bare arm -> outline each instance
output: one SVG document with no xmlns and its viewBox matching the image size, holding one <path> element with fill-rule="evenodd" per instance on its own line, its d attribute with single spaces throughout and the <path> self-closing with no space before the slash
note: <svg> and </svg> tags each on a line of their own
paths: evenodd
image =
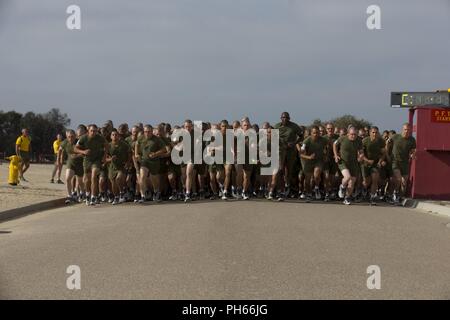
<svg viewBox="0 0 450 320">
<path fill-rule="evenodd" d="M 340 158 L 341 159 L 338 151 L 337 144 L 335 141 L 333 144 L 333 151 L 336 164 L 338 161 L 339 163 Z"/>
</svg>

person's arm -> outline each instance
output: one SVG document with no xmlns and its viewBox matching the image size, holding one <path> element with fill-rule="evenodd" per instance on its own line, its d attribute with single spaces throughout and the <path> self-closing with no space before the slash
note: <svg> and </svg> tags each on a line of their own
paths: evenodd
<svg viewBox="0 0 450 320">
<path fill-rule="evenodd" d="M 164 146 L 162 148 L 155 152 L 150 153 L 149 156 L 150 159 L 154 159 L 159 157 L 165 153 L 166 151 L 167 153 L 167 148 L 168 147 Z"/>
<path fill-rule="evenodd" d="M 296 147 L 297 151 L 300 157 L 302 153 L 302 151 L 301 147 L 302 149 L 302 144 L 298 143 L 297 142 Z"/>
<path fill-rule="evenodd" d="M 361 162 L 366 161 L 370 163 L 368 164 L 373 164 L 373 160 L 370 160 L 365 157 L 363 149 L 359 149 L 357 152 L 358 157 L 358 161 Z"/>
<path fill-rule="evenodd" d="M 17 143 L 15 148 L 16 150 L 16 155 L 19 156 L 20 156 L 20 145 L 18 144 Z"/>
<path fill-rule="evenodd" d="M 391 159 L 390 155 L 392 151 L 393 146 L 393 142 L 391 138 L 389 138 L 386 143 L 385 152 L 386 150 L 386 159 L 387 161 L 391 161 Z"/>
<path fill-rule="evenodd" d="M 361 151 L 361 155 L 358 151 L 358 157 L 362 160 L 360 161 L 369 165 L 373 165 L 374 161 L 375 160 L 370 160 L 366 155 L 365 149 L 364 149 Z"/>
<path fill-rule="evenodd" d="M 303 134 L 304 134 L 302 129 L 296 124 L 296 129 L 297 133 L 296 131 L 297 138 L 295 143 L 297 144 L 297 143 L 301 142 L 303 138 Z"/>
<path fill-rule="evenodd" d="M 387 149 L 383 148 L 381 150 L 381 156 L 378 162 L 378 166 L 380 167 L 384 167 L 386 164 L 386 150 Z"/>
<path fill-rule="evenodd" d="M 336 140 L 333 144 L 333 151 L 335 162 L 337 163 L 341 160 L 338 147 L 339 147 L 340 144 L 338 140 Z"/>
<path fill-rule="evenodd" d="M 109 151 L 110 151 L 109 148 L 105 148 L 104 157 L 104 161 L 102 161 L 106 164 L 109 164 L 112 160 L 116 158 L 116 156 L 112 156 Z"/>
<path fill-rule="evenodd" d="M 134 148 L 134 153 L 135 167 L 138 168 L 138 165 L 137 165 L 140 160 L 139 146 L 138 142 L 136 142 Z"/>
<path fill-rule="evenodd" d="M 128 168 L 132 168 L 130 167 L 134 164 L 133 159 L 131 147 L 129 147 L 128 150 L 127 154 L 126 167 Z"/>
<path fill-rule="evenodd" d="M 307 149 L 306 151 L 307 147 L 306 144 L 303 144 L 301 148 L 300 158 L 301 157 L 303 159 L 309 160 L 313 160 L 315 159 L 315 155 L 314 153 L 310 155 L 307 155 Z"/>
<path fill-rule="evenodd" d="M 411 160 L 415 160 L 416 158 L 416 148 L 412 149 L 411 150 L 409 156 Z"/>
<path fill-rule="evenodd" d="M 63 151 L 61 145 L 58 149 L 57 156 L 57 164 L 61 166 L 63 165 Z"/>
<path fill-rule="evenodd" d="M 103 146 L 103 153 L 104 155 L 102 161 L 103 163 L 107 163 L 107 157 L 109 154 L 109 145 L 107 141 L 106 142 L 106 138 Z M 109 157 L 111 158 L 110 161 L 113 160 L 111 159 L 116 157 L 114 155 L 113 157 Z"/>
<path fill-rule="evenodd" d="M 90 151 L 89 149 L 83 150 L 80 145 L 79 142 L 74 146 L 74 152 L 75 154 L 79 154 L 84 156 L 89 155 Z"/>
<path fill-rule="evenodd" d="M 165 144 L 164 147 L 164 152 L 159 156 L 162 158 L 166 158 L 170 157 L 171 153 L 171 145 L 169 144 Z"/>
</svg>

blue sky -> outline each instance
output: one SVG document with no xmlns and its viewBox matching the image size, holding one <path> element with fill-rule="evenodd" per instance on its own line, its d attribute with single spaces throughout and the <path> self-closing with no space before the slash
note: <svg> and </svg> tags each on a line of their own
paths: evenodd
<svg viewBox="0 0 450 320">
<path fill-rule="evenodd" d="M 95 122 L 101 124 L 109 118 L 116 123 L 127 122 L 131 124 L 141 122 L 156 124 L 162 121 L 180 123 L 186 118 L 208 121 L 233 120 L 248 115 L 253 122 L 277 122 L 282 111 L 289 111 L 293 120 L 301 124 L 307 124 L 317 117 L 325 120 L 347 113 L 368 119 L 381 127 L 398 129 L 407 118 L 407 111 L 389 108 L 390 91 L 429 91 L 450 87 L 450 0 L 421 1 L 417 0 L 377 1 L 355 0 L 331 1 L 269 0 L 138 0 L 128 1 L 106 0 L 13 0 L 0 0 L 0 110 L 7 110 L 44 112 L 55 106 L 69 114 L 73 125 Z M 82 31 L 69 31 L 66 27 L 66 7 L 71 4 L 80 5 L 82 12 Z M 371 31 L 366 28 L 366 8 L 372 4 L 380 5 L 382 30 Z"/>
</svg>

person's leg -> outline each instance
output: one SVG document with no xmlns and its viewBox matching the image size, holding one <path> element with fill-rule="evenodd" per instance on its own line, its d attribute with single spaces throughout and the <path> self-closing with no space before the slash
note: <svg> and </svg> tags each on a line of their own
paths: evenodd
<svg viewBox="0 0 450 320">
<path fill-rule="evenodd" d="M 200 198 L 204 197 L 205 187 L 206 183 L 205 185 L 206 178 L 205 174 L 206 168 L 205 170 L 205 165 L 202 164 L 197 166 L 199 168 L 195 171 L 197 171 L 197 178 L 199 190 L 199 194 Z"/>
<path fill-rule="evenodd" d="M 403 197 L 406 195 L 408 183 L 409 177 L 409 175 L 402 175 L 401 183 L 400 196 Z"/>
<path fill-rule="evenodd" d="M 218 185 L 219 197 L 223 196 L 225 179 L 225 169 L 223 165 L 219 165 L 216 169 L 216 171 L 215 178 Z"/>
<path fill-rule="evenodd" d="M 140 200 L 140 202 L 146 201 L 145 200 L 147 189 L 147 184 L 148 168 L 143 166 L 141 166 L 139 175 L 141 199 Z"/>
<path fill-rule="evenodd" d="M 25 165 L 22 171 L 22 177 L 24 173 L 29 169 L 30 165 L 30 161 L 29 159 L 25 161 Z"/>
<path fill-rule="evenodd" d="M 209 172 L 210 180 L 210 186 L 213 193 L 213 195 L 212 197 L 217 195 L 218 193 L 217 173 L 217 170 L 214 168 L 210 168 Z"/>
<path fill-rule="evenodd" d="M 248 200 L 249 198 L 250 189 L 251 185 L 251 180 L 252 170 L 253 172 L 251 165 L 248 167 L 244 168 L 243 173 L 243 192 L 242 197 L 243 195 L 244 200 Z"/>
<path fill-rule="evenodd" d="M 91 188 L 92 196 L 96 198 L 98 196 L 99 190 L 99 176 L 100 170 L 98 167 L 94 167 L 92 168 L 91 183 Z"/>
<path fill-rule="evenodd" d="M 289 190 L 290 193 L 296 186 L 296 178 L 298 175 L 298 168 L 297 161 L 298 161 L 296 149 L 289 149 L 286 156 L 286 160 L 285 181 L 285 185 Z"/>
<path fill-rule="evenodd" d="M 267 190 L 269 190 L 269 187 L 272 176 L 270 175 L 265 175 L 259 174 L 260 180 L 260 189 L 261 193 L 258 195 L 263 197 L 267 195 L 266 194 Z"/>
<path fill-rule="evenodd" d="M 379 185 L 380 177 L 380 175 L 378 171 L 376 170 L 372 170 L 371 174 L 370 179 L 369 179 L 371 183 L 369 184 L 370 186 L 370 191 L 371 195 L 375 195 L 377 193 Z M 368 185 L 364 187 L 368 188 Z"/>
<path fill-rule="evenodd" d="M 322 168 L 321 166 L 318 166 L 314 167 L 313 175 L 314 187 L 314 191 L 316 200 L 320 200 L 322 199 L 322 195 L 320 190 L 320 186 L 322 179 Z"/>
<path fill-rule="evenodd" d="M 231 182 L 232 168 L 233 165 L 229 164 L 225 164 L 224 167 L 224 188 L 223 195 L 222 199 L 227 199 L 227 196 L 231 186 Z"/>
<path fill-rule="evenodd" d="M 318 188 L 320 186 L 322 175 L 322 171 L 321 167 L 316 167 L 315 166 L 313 175 L 315 186 L 315 188 Z"/>
<path fill-rule="evenodd" d="M 281 165 L 278 169 L 274 170 L 273 174 L 271 175 L 270 182 L 269 191 L 267 199 L 270 200 L 272 200 L 274 196 L 276 189 L 280 179 L 279 180 L 279 176 L 281 172 Z"/>
<path fill-rule="evenodd" d="M 306 199 L 307 201 L 311 201 L 312 193 L 312 182 L 313 172 L 308 171 L 304 171 L 305 178 L 304 181 L 304 188 L 306 195 Z"/>
<path fill-rule="evenodd" d="M 140 198 L 141 192 L 141 180 L 140 167 L 139 170 L 136 171 L 135 183 L 135 187 L 134 202 L 138 202 Z"/>
<path fill-rule="evenodd" d="M 88 168 L 90 169 L 86 169 L 83 178 L 84 184 L 86 188 L 86 192 L 87 196 L 89 196 L 91 195 L 93 190 L 91 189 L 92 183 L 91 185 L 92 169 Z"/>
<path fill-rule="evenodd" d="M 57 163 L 57 180 L 60 184 L 62 182 L 61 179 L 62 170 L 63 164 L 61 163 L 58 162 L 60 161 L 56 161 Z"/>
<path fill-rule="evenodd" d="M 154 200 L 159 202 L 160 200 L 161 202 L 161 191 L 160 187 L 161 187 L 160 183 L 161 179 L 161 175 L 156 171 L 154 171 L 150 173 L 150 179 L 153 187 L 154 195 Z"/>
<path fill-rule="evenodd" d="M 342 198 L 346 198 L 346 192 L 348 188 L 348 185 L 351 179 L 351 177 L 350 170 L 346 168 L 342 168 L 341 171 L 342 177 L 341 184 L 339 188 L 339 197 Z"/>
<path fill-rule="evenodd" d="M 182 187 L 184 192 L 186 192 L 187 189 L 186 188 L 187 184 L 186 186 L 187 178 L 187 165 L 185 165 L 181 167 L 181 181 Z"/>
<path fill-rule="evenodd" d="M 402 178 L 401 171 L 398 169 L 394 169 L 393 172 L 393 176 L 392 180 L 393 188 L 394 192 L 395 192 L 399 193 L 400 191 L 401 186 L 402 182 Z"/>
<path fill-rule="evenodd" d="M 195 182 L 194 178 L 194 164 L 192 163 L 188 163 L 186 166 L 186 194 L 190 196 L 192 191 L 194 182 Z"/>
<path fill-rule="evenodd" d="M 55 161 L 54 164 L 52 172 L 51 181 L 49 182 L 53 183 L 54 182 L 54 178 L 58 170 L 58 161 Z"/>
<path fill-rule="evenodd" d="M 349 183 L 351 179 L 351 175 L 349 169 L 345 169 L 341 171 L 343 177 L 342 180 L 341 185 L 345 188 L 347 188 Z"/>
<path fill-rule="evenodd" d="M 178 190 L 177 185 L 177 177 L 175 172 L 173 171 L 169 171 L 167 176 L 171 190 L 172 194 L 170 198 L 170 200 L 176 200 Z"/>
<path fill-rule="evenodd" d="M 113 190 L 115 198 L 113 203 L 114 205 L 114 202 L 118 203 L 122 203 L 126 201 L 125 197 L 124 190 L 126 183 L 126 176 L 125 172 L 121 171 L 120 170 L 114 180 L 114 184 L 116 185 L 116 189 L 115 191 L 113 186 Z"/>
<path fill-rule="evenodd" d="M 362 183 L 363 188 L 367 190 L 369 190 L 370 187 L 371 193 L 373 188 L 372 174 L 368 175 L 364 175 Z"/>
<path fill-rule="evenodd" d="M 76 175 L 74 180 L 75 182 L 75 186 L 74 190 L 78 190 L 82 193 L 80 194 L 85 194 L 86 190 L 85 185 L 83 180 L 83 176 L 81 174 L 80 176 Z"/>
<path fill-rule="evenodd" d="M 66 169 L 65 182 L 66 180 L 66 188 L 68 197 L 72 197 L 73 187 L 72 180 L 74 176 L 75 173 L 74 170 L 70 169 Z"/>
<path fill-rule="evenodd" d="M 346 197 L 350 198 L 353 193 L 353 192 L 357 178 L 353 176 L 352 175 L 348 181 L 348 185 L 347 188 Z"/>
<path fill-rule="evenodd" d="M 224 166 L 220 166 L 218 169 L 217 167 L 216 180 L 221 188 L 223 189 L 224 185 L 225 177 L 225 171 Z"/>
<path fill-rule="evenodd" d="M 109 190 L 111 191 L 111 186 L 108 190 L 108 186 L 110 182 L 105 172 L 100 172 L 99 170 L 98 181 L 99 194 L 105 201 L 107 197 L 106 191 Z"/>
<path fill-rule="evenodd" d="M 272 182 L 276 182 L 275 183 L 271 191 L 273 193 L 275 190 L 278 191 L 278 197 L 281 201 L 282 197 L 282 193 L 283 194 L 285 190 L 285 186 L 288 181 L 287 180 L 289 176 L 289 173 L 287 168 L 288 164 L 288 151 L 284 151 L 280 153 L 279 166 L 275 180 L 273 178 Z"/>
<path fill-rule="evenodd" d="M 244 174 L 243 165 L 241 164 L 235 164 L 234 167 L 235 167 L 236 175 L 235 191 L 238 198 L 241 198 L 242 194 L 243 186 Z"/>
<path fill-rule="evenodd" d="M 250 168 L 245 168 L 247 169 L 243 170 L 243 191 L 244 193 L 248 193 L 250 189 L 250 182 L 252 171 Z"/>
<path fill-rule="evenodd" d="M 114 198 L 118 198 L 119 196 L 120 189 L 119 188 L 118 175 L 110 174 L 109 180 L 111 181 L 111 189 L 114 196 Z"/>
</svg>

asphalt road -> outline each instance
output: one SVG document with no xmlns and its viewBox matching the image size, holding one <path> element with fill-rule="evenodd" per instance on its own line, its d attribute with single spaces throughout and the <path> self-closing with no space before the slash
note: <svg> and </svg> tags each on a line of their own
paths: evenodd
<svg viewBox="0 0 450 320">
<path fill-rule="evenodd" d="M 450 299 L 450 219 L 400 207 L 371 207 L 363 205 L 346 206 L 339 204 L 276 203 L 261 201 L 203 202 L 141 205 L 127 204 L 119 206 L 103 205 L 92 208 L 79 205 L 43 212 L 0 224 L 0 298 L 45 299 L 49 298 L 68 299 L 320 299 L 402 299 L 407 298 Z M 81 290 L 69 290 L 66 286 L 67 275 L 66 270 L 69 265 L 78 265 L 81 271 Z M 367 267 L 374 264 L 380 267 L 381 289 L 368 290 L 367 285 Z"/>
</svg>

